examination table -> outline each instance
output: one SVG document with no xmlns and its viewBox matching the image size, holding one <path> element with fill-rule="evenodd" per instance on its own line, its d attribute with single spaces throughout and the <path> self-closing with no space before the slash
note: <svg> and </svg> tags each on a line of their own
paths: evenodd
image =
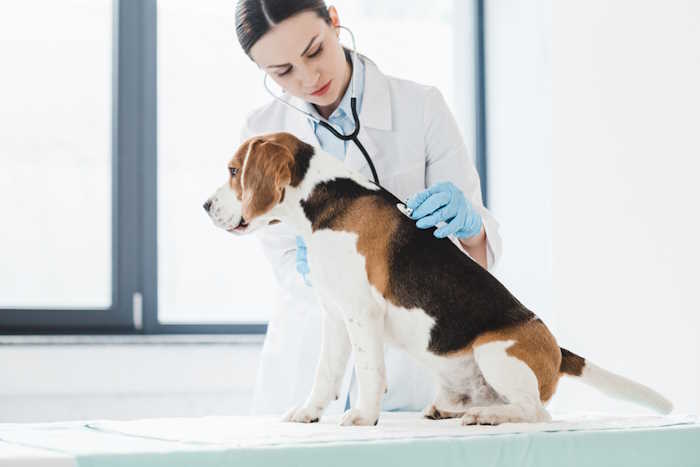
<svg viewBox="0 0 700 467">
<path fill-rule="evenodd" d="M 93 421 L 32 424 L 0 424 L 0 467 L 139 467 L 278 466 L 331 467 L 376 465 L 389 467 L 490 466 L 624 466 L 645 467 L 700 466 L 700 425 L 695 417 L 687 415 L 621 417 L 599 414 L 553 414 L 553 422 L 536 424 L 506 424 L 498 426 L 461 426 L 459 419 L 435 421 L 422 419 L 419 413 L 383 413 L 376 427 L 337 427 L 338 417 L 329 416 L 314 424 L 280 423 L 277 418 L 236 416 L 149 419 L 129 421 Z"/>
</svg>

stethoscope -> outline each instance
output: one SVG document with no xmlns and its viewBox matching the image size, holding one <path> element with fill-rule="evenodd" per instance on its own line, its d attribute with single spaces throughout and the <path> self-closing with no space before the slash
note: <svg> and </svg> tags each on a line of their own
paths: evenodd
<svg viewBox="0 0 700 467">
<path fill-rule="evenodd" d="M 379 179 L 373 163 L 368 153 L 357 137 L 360 130 L 360 121 L 357 112 L 356 105 L 355 82 L 354 76 L 357 62 L 357 54 L 355 40 L 354 36 L 351 30 L 343 26 L 337 26 L 349 32 L 352 40 L 353 50 L 353 66 L 351 80 L 351 109 L 353 116 L 355 127 L 354 131 L 348 135 L 338 132 L 330 123 L 325 120 L 321 120 L 312 114 L 291 104 L 275 95 L 267 86 L 267 73 L 264 74 L 264 85 L 269 94 L 277 100 L 290 107 L 304 114 L 313 121 L 327 129 L 336 137 L 344 141 L 352 140 L 362 153 L 366 160 L 371 170 L 375 184 L 379 185 Z"/>
</svg>

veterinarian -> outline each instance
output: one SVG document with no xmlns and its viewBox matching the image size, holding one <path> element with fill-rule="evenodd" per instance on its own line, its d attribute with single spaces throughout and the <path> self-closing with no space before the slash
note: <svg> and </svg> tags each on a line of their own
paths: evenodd
<svg viewBox="0 0 700 467">
<path fill-rule="evenodd" d="M 434 87 L 384 75 L 377 65 L 368 58 L 343 47 L 340 42 L 341 26 L 337 10 L 322 0 L 239 0 L 236 9 L 236 31 L 240 45 L 253 62 L 284 90 L 283 95 L 249 114 L 241 134 L 241 141 L 257 134 L 286 131 L 342 160 L 348 166 L 372 179 L 373 175 L 368 161 L 354 142 L 341 140 L 306 114 L 330 122 L 337 131 L 346 135 L 353 133 L 355 126 L 350 101 L 353 80 L 360 125 L 358 138 L 371 158 L 381 185 L 408 203 L 419 228 L 431 228 L 437 224 L 436 236 L 448 236 L 457 246 L 455 254 L 468 254 L 485 268 L 492 268 L 501 253 L 498 223 L 483 206 L 478 173 L 463 141 L 457 125 L 441 93 Z M 281 414 L 293 406 L 302 404 L 310 392 L 320 351 L 321 314 L 313 290 L 313 274 L 306 261 L 306 248 L 301 239 L 282 223 L 258 233 L 265 253 L 272 265 L 278 282 L 277 307 L 270 319 L 259 366 L 252 410 L 256 414 Z M 385 350 L 388 390 L 383 400 L 383 410 L 421 410 L 432 401 L 434 386 L 431 375 L 400 350 L 388 346 Z M 338 401 L 329 406 L 326 413 L 341 413 L 354 397 L 355 387 L 351 357 Z"/>
</svg>

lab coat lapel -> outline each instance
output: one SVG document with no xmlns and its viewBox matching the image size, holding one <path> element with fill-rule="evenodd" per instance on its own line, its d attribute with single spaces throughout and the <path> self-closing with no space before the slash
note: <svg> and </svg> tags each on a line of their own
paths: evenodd
<svg viewBox="0 0 700 467">
<path fill-rule="evenodd" d="M 380 181 L 381 182 L 383 163 L 381 149 L 369 133 L 374 130 L 390 131 L 392 127 L 391 122 L 391 100 L 388 80 L 372 61 L 366 57 L 361 56 L 365 66 L 365 80 L 360 117 L 360 130 L 358 138 L 372 159 Z M 365 175 L 371 180 L 372 176 L 371 170 L 363 154 L 354 142 L 350 141 L 348 145 L 346 163 L 348 167 Z"/>
<path fill-rule="evenodd" d="M 360 172 L 371 180 L 373 180 L 371 170 L 364 156 L 356 144 L 352 141 L 348 141 L 345 165 L 351 169 Z M 377 161 L 380 156 L 377 146 L 364 127 L 361 125 L 358 137 L 360 142 L 364 147 L 374 163 L 375 168 L 379 173 L 379 169 L 377 166 Z"/>
<path fill-rule="evenodd" d="M 308 144 L 318 147 L 320 147 L 320 143 L 312 128 L 312 126 L 307 116 L 306 116 L 300 112 L 289 109 L 285 117 L 285 124 L 283 127 L 287 131 Z M 295 97 L 288 97 L 290 103 L 298 108 L 303 109 L 303 101 Z"/>
</svg>

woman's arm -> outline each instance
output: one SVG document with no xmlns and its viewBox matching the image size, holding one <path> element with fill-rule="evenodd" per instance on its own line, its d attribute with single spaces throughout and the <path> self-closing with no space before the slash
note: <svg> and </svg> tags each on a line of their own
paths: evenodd
<svg viewBox="0 0 700 467">
<path fill-rule="evenodd" d="M 460 243 L 472 259 L 473 259 L 485 269 L 487 269 L 487 245 L 485 229 L 484 229 L 483 224 L 480 231 L 476 236 L 465 239 L 459 239 Z"/>
<path fill-rule="evenodd" d="M 443 97 L 437 88 L 429 88 L 427 95 L 424 112 L 424 126 L 426 161 L 426 173 L 425 186 L 429 187 L 441 181 L 450 181 L 461 190 L 467 200 L 482 219 L 482 230 L 475 236 L 458 240 L 462 247 L 474 260 L 487 269 L 493 268 L 501 254 L 501 239 L 498 231 L 499 225 L 491 213 L 483 206 L 479 176 L 472 158 L 469 155 L 456 122 Z"/>
</svg>

